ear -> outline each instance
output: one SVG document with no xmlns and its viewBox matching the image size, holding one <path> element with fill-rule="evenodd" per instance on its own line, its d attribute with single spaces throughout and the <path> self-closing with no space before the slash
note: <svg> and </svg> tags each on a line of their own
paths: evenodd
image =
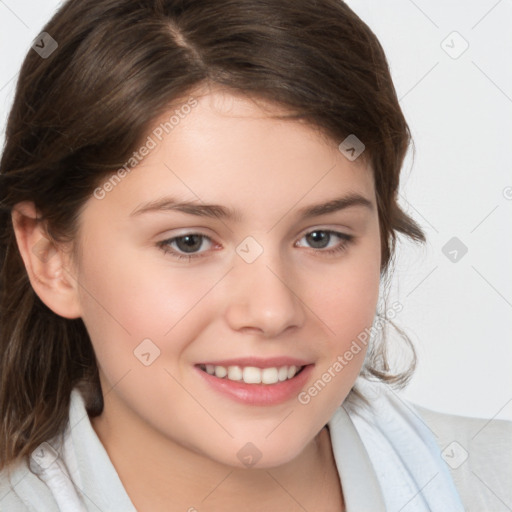
<svg viewBox="0 0 512 512">
<path fill-rule="evenodd" d="M 46 228 L 46 224 L 39 216 L 33 202 L 24 201 L 15 205 L 12 212 L 12 220 L 17 244 L 32 286 L 35 292 L 44 303 L 55 313 L 60 316 L 71 319 L 81 317 L 77 280 L 73 274 L 69 252 L 64 250 L 64 246 L 51 240 Z"/>
</svg>

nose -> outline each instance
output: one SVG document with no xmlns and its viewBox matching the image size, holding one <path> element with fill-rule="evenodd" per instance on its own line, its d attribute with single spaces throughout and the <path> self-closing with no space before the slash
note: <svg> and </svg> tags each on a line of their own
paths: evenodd
<svg viewBox="0 0 512 512">
<path fill-rule="evenodd" d="M 276 337 L 288 329 L 302 327 L 305 317 L 304 306 L 300 298 L 298 290 L 294 289 L 293 276 L 293 270 L 277 257 L 269 258 L 266 251 L 256 261 L 249 263 L 237 257 L 234 270 L 228 274 L 230 281 L 226 289 L 229 296 L 227 300 L 226 319 L 231 328 L 237 331 L 253 331 L 261 334 L 266 337 Z M 298 282 L 295 280 L 295 289 Z"/>
</svg>

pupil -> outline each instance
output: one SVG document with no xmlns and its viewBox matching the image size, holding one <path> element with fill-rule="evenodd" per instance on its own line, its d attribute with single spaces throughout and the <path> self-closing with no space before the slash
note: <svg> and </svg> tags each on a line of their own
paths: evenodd
<svg viewBox="0 0 512 512">
<path fill-rule="evenodd" d="M 308 239 L 309 237 L 308 243 L 312 243 L 313 247 L 318 248 L 323 248 L 327 246 L 329 241 L 329 237 L 330 235 L 324 231 L 314 231 L 307 235 Z M 320 243 L 320 245 L 316 244 Z"/>
<path fill-rule="evenodd" d="M 193 252 L 201 247 L 202 240 L 200 235 L 187 235 L 182 237 L 181 237 L 176 240 L 177 246 L 184 252 Z"/>
</svg>

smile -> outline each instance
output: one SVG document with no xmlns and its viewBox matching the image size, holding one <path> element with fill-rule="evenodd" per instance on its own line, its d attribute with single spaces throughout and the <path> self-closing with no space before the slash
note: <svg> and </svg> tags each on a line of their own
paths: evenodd
<svg viewBox="0 0 512 512">
<path fill-rule="evenodd" d="M 234 381 L 243 382 L 247 384 L 263 384 L 270 385 L 285 381 L 293 378 L 303 370 L 305 366 L 286 365 L 278 367 L 259 368 L 252 366 L 247 366 L 243 367 L 239 366 L 225 366 L 209 364 L 199 366 L 199 368 L 210 375 L 214 375 L 219 378 Z"/>
<path fill-rule="evenodd" d="M 198 364 L 194 366 L 198 375 L 210 390 L 233 401 L 252 406 L 269 406 L 282 404 L 297 399 L 298 394 L 307 384 L 311 377 L 315 364 L 284 364 L 283 360 L 274 362 L 275 366 L 266 366 L 262 368 L 252 365 L 261 363 L 236 361 L 240 364 L 228 364 L 224 365 L 207 363 Z"/>
</svg>

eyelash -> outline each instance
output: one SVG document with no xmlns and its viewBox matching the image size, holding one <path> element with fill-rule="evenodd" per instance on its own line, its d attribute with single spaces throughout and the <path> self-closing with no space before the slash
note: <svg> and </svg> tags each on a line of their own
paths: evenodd
<svg viewBox="0 0 512 512">
<path fill-rule="evenodd" d="M 189 261 L 193 259 L 204 257 L 203 253 L 196 254 L 192 253 L 188 254 L 180 253 L 170 248 L 170 244 L 177 240 L 190 236 L 196 235 L 212 242 L 214 241 L 209 237 L 200 233 L 191 232 L 182 235 L 161 241 L 156 244 L 165 254 L 168 254 L 179 260 L 186 259 Z M 341 241 L 343 242 L 333 249 L 320 249 L 310 248 L 317 252 L 322 253 L 328 257 L 346 251 L 349 245 L 353 242 L 354 236 L 327 229 L 315 229 L 304 234 L 301 238 L 316 232 L 328 233 L 330 235 L 334 235 L 343 240 Z"/>
</svg>

